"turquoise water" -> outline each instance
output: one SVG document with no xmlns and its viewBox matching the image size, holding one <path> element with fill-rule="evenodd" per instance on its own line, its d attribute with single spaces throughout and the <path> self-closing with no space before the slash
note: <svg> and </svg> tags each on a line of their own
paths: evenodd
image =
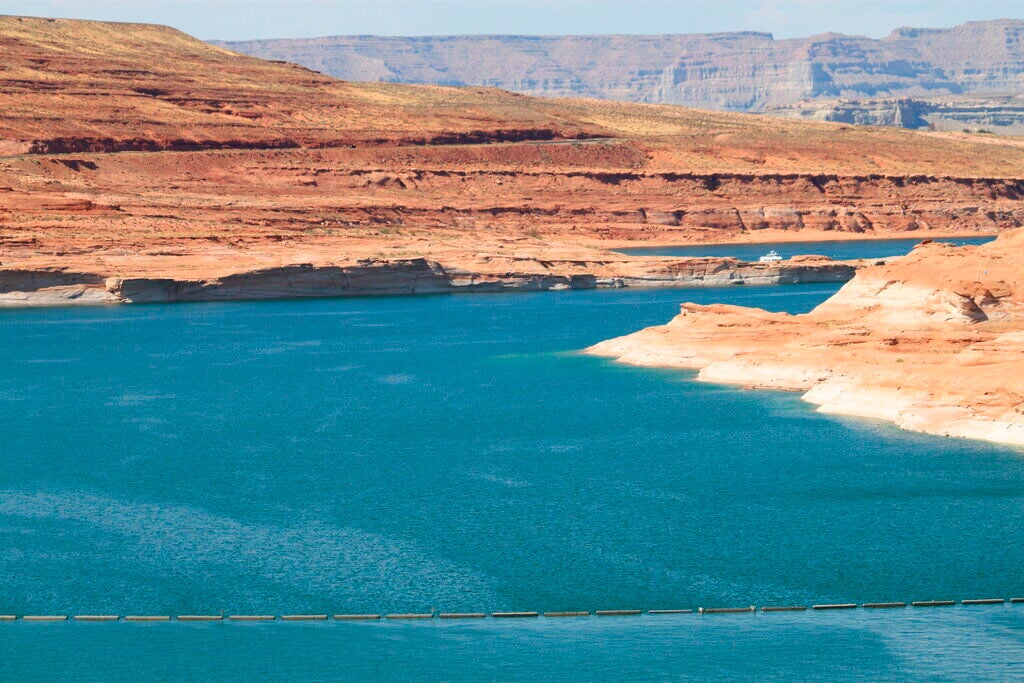
<svg viewBox="0 0 1024 683">
<path fill-rule="evenodd" d="M 693 245 L 623 249 L 622 253 L 634 255 L 657 255 L 687 257 L 731 257 L 746 261 L 756 261 L 771 250 L 777 251 L 783 258 L 811 254 L 827 256 L 835 260 L 846 260 L 900 256 L 909 253 L 924 237 L 907 239 L 881 239 L 775 242 L 743 244 Z M 983 244 L 993 240 L 993 236 L 959 238 L 939 238 L 935 240 L 959 246 Z"/>
<path fill-rule="evenodd" d="M 6 624 L 0 642 L 8 647 L 0 672 L 23 679 L 52 680 L 60 676 L 130 680 L 374 680 L 670 680 L 688 678 L 707 680 L 1016 680 L 1023 672 L 1024 607 L 910 609 L 884 613 L 802 614 L 638 617 L 626 618 L 543 619 L 514 623 L 482 622 L 267 624 Z"/>
<path fill-rule="evenodd" d="M 836 290 L 833 285 L 712 290 L 610 291 L 0 311 L 0 614 L 93 613 L 146 614 L 645 609 L 1014 596 L 1024 593 L 1024 547 L 1019 540 L 1024 498 L 1024 458 L 1021 451 L 903 432 L 883 423 L 820 416 L 793 395 L 692 383 L 692 373 L 627 367 L 575 353 L 590 343 L 670 319 L 681 300 L 720 301 L 798 312 L 808 310 Z M 65 673 L 128 678 L 364 677 L 443 678 L 564 678 L 581 675 L 661 679 L 680 676 L 854 678 L 864 674 L 927 677 L 943 671 L 996 678 L 1024 671 L 1024 605 L 872 613 L 733 615 L 410 624 L 0 624 L 0 674 L 25 678 Z"/>
</svg>

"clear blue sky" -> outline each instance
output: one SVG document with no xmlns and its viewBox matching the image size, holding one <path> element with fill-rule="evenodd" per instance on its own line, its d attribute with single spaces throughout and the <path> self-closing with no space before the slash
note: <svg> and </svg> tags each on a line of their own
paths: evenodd
<svg viewBox="0 0 1024 683">
<path fill-rule="evenodd" d="M 879 37 L 899 26 L 944 27 L 970 20 L 1024 17 L 1024 0 L 158 0 L 0 0 L 0 13 L 151 22 L 172 25 L 201 38 L 231 39 L 361 34 L 411 35 L 486 33 L 555 34 L 606 33 L 676 33 L 739 30 L 769 31 L 781 38 L 833 31 Z"/>
</svg>

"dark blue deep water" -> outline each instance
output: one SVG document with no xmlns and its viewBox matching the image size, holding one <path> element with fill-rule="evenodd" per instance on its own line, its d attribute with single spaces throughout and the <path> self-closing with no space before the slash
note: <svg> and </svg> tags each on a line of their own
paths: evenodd
<svg viewBox="0 0 1024 683">
<path fill-rule="evenodd" d="M 909 239 L 881 239 L 775 242 L 739 244 L 684 245 L 680 246 L 631 248 L 619 250 L 623 253 L 634 255 L 690 257 L 732 257 L 744 261 L 756 261 L 771 250 L 775 250 L 784 258 L 810 254 L 827 256 L 835 260 L 845 260 L 893 257 L 907 254 L 926 237 L 922 236 Z M 995 236 L 981 236 L 977 237 L 937 238 L 935 241 L 954 244 L 958 246 L 983 244 L 993 240 Z"/>
<path fill-rule="evenodd" d="M 591 343 L 669 320 L 682 300 L 729 302 L 797 312 L 808 310 L 836 290 L 832 285 L 709 290 L 609 291 L 0 311 L 0 614 L 186 614 L 641 609 L 1020 596 L 1024 591 L 1024 454 L 1014 449 L 907 433 L 882 423 L 817 415 L 796 396 L 695 383 L 688 372 L 631 368 L 576 353 Z M 512 622 L 173 624 L 0 622 L 0 677 L 52 679 L 57 676 L 175 679 L 315 678 L 491 679 L 646 678 L 1003 678 L 1024 675 L 1024 604 L 867 612 L 559 619 Z"/>
</svg>

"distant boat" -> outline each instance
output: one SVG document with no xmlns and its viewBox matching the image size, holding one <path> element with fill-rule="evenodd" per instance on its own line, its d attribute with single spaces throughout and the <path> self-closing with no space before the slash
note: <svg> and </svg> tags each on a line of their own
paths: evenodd
<svg viewBox="0 0 1024 683">
<path fill-rule="evenodd" d="M 783 260 L 776 250 L 771 250 L 768 254 L 761 256 L 759 259 L 760 262 L 765 263 L 778 262 Z"/>
</svg>

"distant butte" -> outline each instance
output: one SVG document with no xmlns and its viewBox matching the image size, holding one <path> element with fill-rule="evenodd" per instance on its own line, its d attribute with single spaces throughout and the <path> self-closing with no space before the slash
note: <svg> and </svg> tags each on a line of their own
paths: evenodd
<svg viewBox="0 0 1024 683">
<path fill-rule="evenodd" d="M 1007 138 L 879 129 L 599 100 L 545 100 L 494 89 L 344 82 L 297 66 L 239 55 L 162 26 L 0 16 L 0 97 L 0 305 L 24 305 L 636 286 L 678 286 L 848 280 L 859 265 L 805 260 L 770 264 L 621 255 L 610 248 L 683 242 L 994 233 L 1024 225 L 1024 144 Z"/>
</svg>

